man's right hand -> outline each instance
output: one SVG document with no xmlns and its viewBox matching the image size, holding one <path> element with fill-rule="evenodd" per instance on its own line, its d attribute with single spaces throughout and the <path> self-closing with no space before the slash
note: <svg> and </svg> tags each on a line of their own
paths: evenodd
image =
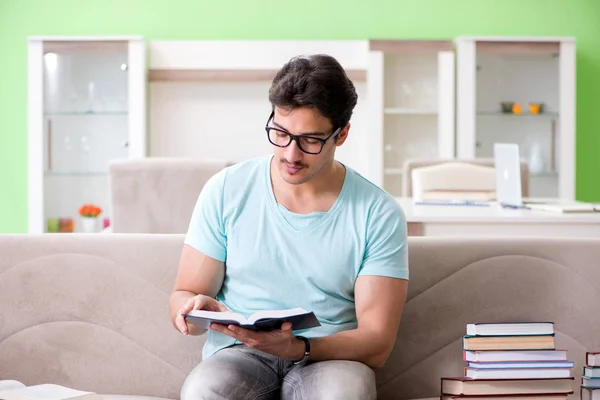
<svg viewBox="0 0 600 400">
<path fill-rule="evenodd" d="M 190 323 L 187 323 L 183 315 L 193 310 L 221 311 L 228 311 L 224 305 L 215 299 L 205 295 L 200 294 L 189 298 L 178 310 L 175 321 L 177 329 L 184 335 L 190 334 L 194 335 L 203 333 L 206 330 L 200 330 L 194 325 Z"/>
</svg>

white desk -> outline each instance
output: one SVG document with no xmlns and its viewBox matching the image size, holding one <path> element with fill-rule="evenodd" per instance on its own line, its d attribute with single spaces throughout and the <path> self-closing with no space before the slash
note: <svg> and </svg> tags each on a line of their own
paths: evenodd
<svg viewBox="0 0 600 400">
<path fill-rule="evenodd" d="M 587 237 L 600 237 L 600 212 L 586 213 L 561 213 L 524 209 L 507 209 L 494 204 L 488 207 L 458 206 L 414 205 L 412 198 L 396 198 L 406 214 L 408 225 L 409 235 L 414 236 L 514 236 Z"/>
</svg>

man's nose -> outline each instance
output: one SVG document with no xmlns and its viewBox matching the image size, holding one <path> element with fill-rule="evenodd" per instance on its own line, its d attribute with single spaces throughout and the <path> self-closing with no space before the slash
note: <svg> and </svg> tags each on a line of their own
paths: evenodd
<svg viewBox="0 0 600 400">
<path fill-rule="evenodd" d="M 292 141 L 285 149 L 285 157 L 288 162 L 295 162 L 299 161 L 302 157 L 303 153 L 302 151 L 298 146 L 298 144 L 296 140 L 292 140 Z"/>
</svg>

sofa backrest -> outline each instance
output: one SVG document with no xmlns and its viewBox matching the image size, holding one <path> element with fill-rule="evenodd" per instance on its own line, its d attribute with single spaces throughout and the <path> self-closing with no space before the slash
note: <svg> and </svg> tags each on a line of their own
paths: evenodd
<svg viewBox="0 0 600 400">
<path fill-rule="evenodd" d="M 43 235 L 0 235 L 0 379 L 16 379 L 28 384 L 50 382 L 107 394 L 134 394 L 177 399 L 184 378 L 200 360 L 203 337 L 185 337 L 176 332 L 169 322 L 168 300 L 173 284 L 184 235 L 110 234 L 47 234 Z M 600 255 L 600 239 L 495 239 L 411 237 L 409 241 L 410 273 L 409 294 L 395 348 L 386 365 L 377 372 L 379 399 L 407 399 L 439 396 L 441 377 L 463 375 L 461 339 L 468 322 L 495 321 L 555 321 L 558 347 L 569 350 L 569 359 L 575 361 L 574 387 L 577 391 L 586 351 L 600 351 L 600 268 L 596 265 Z"/>
<path fill-rule="evenodd" d="M 199 195 L 207 181 L 215 174 L 232 163 L 225 160 L 202 160 L 162 157 L 147 157 L 149 158 L 114 160 L 109 164 L 109 184 L 111 216 L 111 231 L 115 233 L 135 233 L 180 234 L 187 232 L 190 218 Z"/>
</svg>

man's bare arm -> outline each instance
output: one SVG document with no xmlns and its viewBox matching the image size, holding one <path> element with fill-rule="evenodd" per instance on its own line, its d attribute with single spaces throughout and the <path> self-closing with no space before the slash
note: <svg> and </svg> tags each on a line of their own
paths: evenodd
<svg viewBox="0 0 600 400">
<path fill-rule="evenodd" d="M 170 311 L 172 324 L 181 332 L 196 335 L 204 332 L 191 324 L 186 324 L 181 315 L 182 311 L 187 312 L 193 309 L 208 309 L 224 311 L 225 307 L 214 299 L 222 285 L 224 277 L 224 263 L 205 255 L 199 251 L 188 245 L 184 245 L 181 255 L 176 279 L 173 291 L 170 298 Z"/>
<path fill-rule="evenodd" d="M 355 300 L 358 323 L 357 329 L 340 332 L 327 337 L 311 339 L 311 360 L 315 361 L 336 359 L 360 361 L 374 369 L 381 368 L 389 356 L 395 343 L 403 309 L 406 301 L 408 286 L 408 280 L 377 276 L 360 276 L 357 280 L 355 286 Z M 303 344 L 296 344 L 300 359 L 303 352 Z"/>
</svg>

